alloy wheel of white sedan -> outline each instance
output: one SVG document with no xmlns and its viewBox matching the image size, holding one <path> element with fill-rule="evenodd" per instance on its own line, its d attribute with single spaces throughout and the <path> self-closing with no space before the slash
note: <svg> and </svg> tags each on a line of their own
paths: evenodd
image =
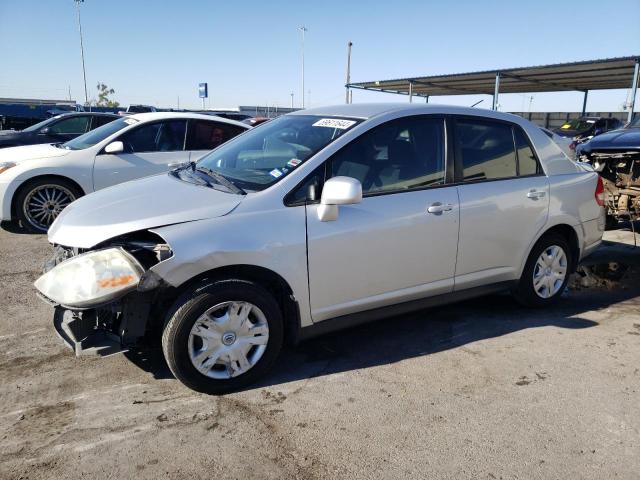
<svg viewBox="0 0 640 480">
<path fill-rule="evenodd" d="M 63 209 L 77 198 L 71 190 L 61 185 L 53 184 L 44 184 L 36 187 L 27 194 L 22 206 L 24 215 L 29 223 L 38 230 L 46 231 Z"/>
</svg>

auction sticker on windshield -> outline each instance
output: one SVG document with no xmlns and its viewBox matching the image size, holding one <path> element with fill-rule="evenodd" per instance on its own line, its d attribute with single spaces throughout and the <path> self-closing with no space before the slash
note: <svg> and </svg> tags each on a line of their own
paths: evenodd
<svg viewBox="0 0 640 480">
<path fill-rule="evenodd" d="M 347 129 L 356 123 L 357 121 L 337 119 L 325 118 L 313 123 L 313 126 L 325 127 L 343 129 Z"/>
</svg>

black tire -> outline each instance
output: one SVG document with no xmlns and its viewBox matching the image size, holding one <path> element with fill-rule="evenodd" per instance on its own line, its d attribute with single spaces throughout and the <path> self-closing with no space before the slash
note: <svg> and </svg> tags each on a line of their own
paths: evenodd
<svg viewBox="0 0 640 480">
<path fill-rule="evenodd" d="M 549 306 L 557 302 L 566 288 L 570 275 L 574 271 L 575 253 L 564 236 L 554 233 L 549 233 L 540 238 L 531 251 L 520 279 L 513 292 L 515 299 L 524 306 L 537 308 Z M 556 293 L 546 298 L 544 298 L 537 294 L 533 282 L 534 270 L 536 263 L 542 252 L 555 245 L 563 249 L 567 259 L 566 273 L 562 284 Z"/>
<path fill-rule="evenodd" d="M 618 220 L 615 216 L 608 214 L 607 214 L 605 218 L 605 228 L 607 231 L 611 230 L 615 230 L 619 228 L 619 224 Z"/>
<path fill-rule="evenodd" d="M 281 309 L 272 295 L 258 284 L 242 280 L 232 279 L 202 285 L 187 292 L 178 299 L 168 314 L 162 336 L 162 347 L 165 358 L 170 369 L 177 379 L 189 388 L 199 392 L 210 394 L 222 394 L 238 390 L 254 382 L 264 375 L 273 365 L 282 347 L 284 330 Z M 269 335 L 266 349 L 255 365 L 242 374 L 228 379 L 213 379 L 197 370 L 190 359 L 188 345 L 190 332 L 197 319 L 211 307 L 227 301 L 249 302 L 256 306 L 264 313 L 269 327 Z"/>
<path fill-rule="evenodd" d="M 49 227 L 55 218 L 56 214 L 51 221 L 45 221 L 38 223 L 28 212 L 28 207 L 25 203 L 33 193 L 40 189 L 50 186 L 53 189 L 57 189 L 66 196 L 68 195 L 72 202 L 83 195 L 83 192 L 73 183 L 64 179 L 43 177 L 26 182 L 26 183 L 19 188 L 14 201 L 14 210 L 16 217 L 22 228 L 32 233 L 46 233 Z"/>
</svg>

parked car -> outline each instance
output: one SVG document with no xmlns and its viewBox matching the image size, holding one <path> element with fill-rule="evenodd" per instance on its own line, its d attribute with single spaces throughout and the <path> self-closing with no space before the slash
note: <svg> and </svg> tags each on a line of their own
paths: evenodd
<svg viewBox="0 0 640 480">
<path fill-rule="evenodd" d="M 570 158 L 574 158 L 575 152 L 574 148 L 572 148 L 573 140 L 570 138 L 561 136 L 546 128 L 540 127 L 543 132 L 552 140 L 554 141 L 557 146 Z"/>
<path fill-rule="evenodd" d="M 220 117 L 243 122 L 252 116 L 238 112 L 226 111 L 221 111 L 203 110 L 198 112 L 204 114 L 208 115 L 212 115 Z"/>
<path fill-rule="evenodd" d="M 157 110 L 155 107 L 146 105 L 135 105 L 133 104 L 128 106 L 126 113 L 145 113 L 156 112 Z"/>
<path fill-rule="evenodd" d="M 61 143 L 70 140 L 119 118 L 119 115 L 100 113 L 64 113 L 53 117 L 31 126 L 21 131 L 5 130 L 0 130 L 0 148 L 4 148 L 27 145 Z"/>
<path fill-rule="evenodd" d="M 173 165 L 198 159 L 210 150 L 250 128 L 243 123 L 198 114 L 176 113 L 143 113 L 123 117 L 60 145 L 37 145 L 0 149 L 0 221 L 18 220 L 24 228 L 37 232 L 45 232 L 58 214 L 71 202 L 85 194 L 126 181 L 166 171 Z"/>
<path fill-rule="evenodd" d="M 604 178 L 605 197 L 607 216 L 607 223 L 609 227 L 615 227 L 620 219 L 627 219 L 637 220 L 640 216 L 640 116 L 636 116 L 636 118 L 622 129 L 602 134 L 578 146 L 576 153 L 577 158 L 581 161 L 590 163 L 594 168 Z"/>
<path fill-rule="evenodd" d="M 577 145 L 589 140 L 595 136 L 599 135 L 608 131 L 617 129 L 623 127 L 623 122 L 615 118 L 591 116 L 592 117 L 583 117 L 565 122 L 562 126 L 554 131 L 557 135 L 571 139 L 570 149 L 575 151 Z"/>
<path fill-rule="evenodd" d="M 253 127 L 261 124 L 266 122 L 270 120 L 270 118 L 266 117 L 251 117 L 243 120 L 241 121 Z"/>
<path fill-rule="evenodd" d="M 525 305 L 540 307 L 557 302 L 579 260 L 599 246 L 604 228 L 601 181 L 592 169 L 569 160 L 538 127 L 519 117 L 494 111 L 436 105 L 356 104 L 305 110 L 279 117 L 226 143 L 192 165 L 90 194 L 64 210 L 48 232 L 55 254 L 34 286 L 55 307 L 54 326 L 75 352 L 118 351 L 161 332 L 163 353 L 173 374 L 188 387 L 202 392 L 221 393 L 240 388 L 266 374 L 285 341 L 293 342 L 374 319 L 493 292 L 509 290 Z"/>
</svg>

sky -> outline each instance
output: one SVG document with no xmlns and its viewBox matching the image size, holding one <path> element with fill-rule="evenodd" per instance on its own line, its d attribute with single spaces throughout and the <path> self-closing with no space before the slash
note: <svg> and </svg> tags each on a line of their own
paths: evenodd
<svg viewBox="0 0 640 480">
<path fill-rule="evenodd" d="M 355 82 L 526 66 L 635 55 L 640 55 L 640 0 L 486 1 L 332 1 L 244 0 L 240 1 L 172 0 L 84 0 L 81 10 L 89 98 L 97 97 L 96 84 L 102 81 L 115 90 L 113 98 L 122 104 L 139 103 L 167 107 L 196 108 L 203 106 L 196 90 L 200 81 L 210 84 L 206 108 L 235 107 L 239 105 L 290 106 L 292 93 L 295 107 L 301 106 L 301 33 L 298 27 L 305 25 L 305 95 L 307 107 L 344 103 L 347 42 L 353 41 L 351 81 Z M 68 99 L 84 101 L 81 59 L 75 1 L 71 0 L 0 0 L 0 97 Z M 582 92 L 500 95 L 501 111 L 581 111 Z M 590 92 L 587 111 L 619 111 L 629 96 L 630 89 Z M 488 95 L 432 97 L 429 102 L 468 106 L 483 99 L 479 107 L 491 108 L 491 99 Z M 406 96 L 354 91 L 353 102 L 408 102 Z"/>
</svg>

